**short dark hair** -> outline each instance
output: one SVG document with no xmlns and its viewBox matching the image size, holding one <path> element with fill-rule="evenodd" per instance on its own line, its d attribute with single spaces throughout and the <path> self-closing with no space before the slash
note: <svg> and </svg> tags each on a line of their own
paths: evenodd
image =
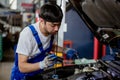
<svg viewBox="0 0 120 80">
<path fill-rule="evenodd" d="M 40 12 L 39 17 L 40 17 L 49 22 L 61 22 L 63 17 L 63 13 L 60 7 L 56 4 L 47 3 L 45 4 L 40 8 Z"/>
</svg>

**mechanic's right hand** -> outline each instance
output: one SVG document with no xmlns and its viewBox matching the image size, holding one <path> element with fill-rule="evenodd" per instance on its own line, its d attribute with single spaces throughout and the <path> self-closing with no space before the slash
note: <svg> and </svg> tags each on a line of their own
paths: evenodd
<svg viewBox="0 0 120 80">
<path fill-rule="evenodd" d="M 39 64 L 40 69 L 42 69 L 53 66 L 56 62 L 57 60 L 57 56 L 55 54 L 51 54 L 47 56 L 46 56 L 43 61 L 40 61 Z"/>
</svg>

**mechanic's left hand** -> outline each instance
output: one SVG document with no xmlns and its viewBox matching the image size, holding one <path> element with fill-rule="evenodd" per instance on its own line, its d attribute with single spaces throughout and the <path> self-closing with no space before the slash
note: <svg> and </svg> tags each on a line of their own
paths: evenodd
<svg viewBox="0 0 120 80">
<path fill-rule="evenodd" d="M 66 58 L 69 59 L 76 59 L 77 57 L 77 51 L 74 49 L 70 48 L 66 48 L 64 52 L 66 54 Z"/>
</svg>

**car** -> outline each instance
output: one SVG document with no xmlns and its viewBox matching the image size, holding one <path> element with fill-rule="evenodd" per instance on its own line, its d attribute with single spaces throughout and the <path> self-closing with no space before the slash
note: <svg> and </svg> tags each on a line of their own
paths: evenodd
<svg viewBox="0 0 120 80">
<path fill-rule="evenodd" d="M 101 44 L 108 45 L 112 48 L 114 48 L 113 47 L 118 49 L 118 54 L 106 55 L 103 57 L 99 59 L 95 60 L 96 62 L 93 61 L 88 59 L 77 59 L 77 61 L 81 64 L 77 64 L 69 66 L 65 66 L 57 68 L 49 69 L 45 71 L 41 74 L 44 78 L 46 80 L 51 80 L 55 79 L 60 80 L 119 80 L 120 78 L 120 68 L 119 70 L 120 64 L 120 56 L 119 51 L 120 45 L 120 0 L 69 0 L 69 2 L 75 10 L 79 15 L 80 17 L 84 22 L 97 39 Z M 89 62 L 92 61 L 91 63 L 87 63 L 88 62 Z M 101 54 L 100 52 L 97 53 Z M 86 62 L 87 64 L 85 64 Z"/>
</svg>

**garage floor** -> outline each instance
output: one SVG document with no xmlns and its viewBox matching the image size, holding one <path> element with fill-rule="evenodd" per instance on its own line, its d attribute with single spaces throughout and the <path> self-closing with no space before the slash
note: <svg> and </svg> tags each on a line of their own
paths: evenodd
<svg viewBox="0 0 120 80">
<path fill-rule="evenodd" d="M 14 54 L 12 49 L 10 49 L 4 52 L 2 61 L 0 61 L 0 80 L 10 80 L 10 74 L 13 63 L 14 59 Z"/>
</svg>

